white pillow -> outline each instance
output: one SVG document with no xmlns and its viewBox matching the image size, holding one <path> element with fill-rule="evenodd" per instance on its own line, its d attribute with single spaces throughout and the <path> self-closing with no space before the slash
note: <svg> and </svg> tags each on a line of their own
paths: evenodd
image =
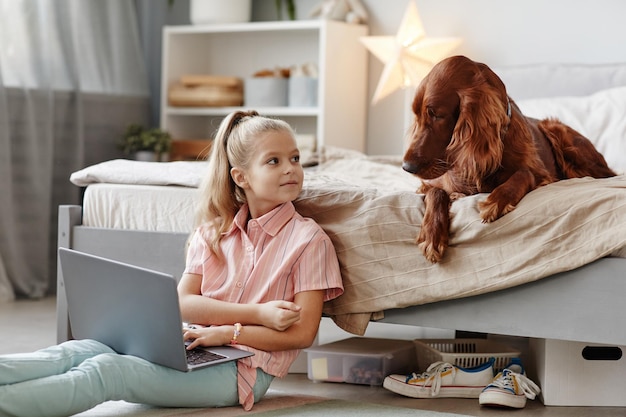
<svg viewBox="0 0 626 417">
<path fill-rule="evenodd" d="M 592 95 L 580 97 L 564 97 L 544 98 L 520 100 L 516 102 L 526 116 L 542 119 L 549 117 L 555 117 L 584 135 L 592 141 L 598 151 L 602 153 L 610 167 L 617 172 L 622 174 L 626 173 L 626 87 L 618 87 L 600 91 Z"/>
</svg>

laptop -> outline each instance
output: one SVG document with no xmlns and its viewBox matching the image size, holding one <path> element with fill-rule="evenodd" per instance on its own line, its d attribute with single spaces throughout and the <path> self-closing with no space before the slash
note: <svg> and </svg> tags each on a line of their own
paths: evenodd
<svg viewBox="0 0 626 417">
<path fill-rule="evenodd" d="M 151 362 L 185 372 L 254 355 L 249 352 L 229 346 L 198 348 L 188 352 L 183 339 L 183 325 L 180 312 L 175 278 L 167 274 L 65 248 L 59 248 L 59 260 L 64 283 L 72 335 L 75 339 L 94 339 L 110 347 L 118 353 L 138 356 Z"/>
</svg>

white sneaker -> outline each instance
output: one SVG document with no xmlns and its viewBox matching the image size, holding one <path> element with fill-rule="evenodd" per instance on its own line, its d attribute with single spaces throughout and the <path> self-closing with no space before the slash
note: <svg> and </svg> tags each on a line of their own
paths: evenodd
<svg viewBox="0 0 626 417">
<path fill-rule="evenodd" d="M 484 387 L 493 380 L 493 365 L 496 359 L 492 358 L 487 362 L 474 368 L 463 368 L 444 362 L 436 362 L 430 365 L 426 372 L 420 374 L 402 375 L 388 375 L 383 382 L 383 387 L 395 393 L 414 398 L 478 398 Z"/>
<path fill-rule="evenodd" d="M 533 399 L 540 393 L 540 389 L 535 383 L 525 376 L 525 372 L 523 367 L 519 358 L 514 358 L 508 366 L 499 373 L 489 385 L 487 385 L 479 397 L 479 404 L 487 406 L 491 406 L 517 408 L 524 408 L 527 399 Z"/>
</svg>

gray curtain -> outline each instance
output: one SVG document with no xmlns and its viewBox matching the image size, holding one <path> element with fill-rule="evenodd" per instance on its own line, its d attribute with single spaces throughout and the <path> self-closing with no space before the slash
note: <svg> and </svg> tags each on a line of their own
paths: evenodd
<svg viewBox="0 0 626 417">
<path fill-rule="evenodd" d="M 37 298 L 54 291 L 56 272 L 57 209 L 59 204 L 80 204 L 80 190 L 68 182 L 72 172 L 90 164 L 121 156 L 114 144 L 129 123 L 146 123 L 149 117 L 149 98 L 147 78 L 138 33 L 135 3 L 131 0 L 0 0 L 0 300 L 12 300 L 15 296 Z"/>
</svg>

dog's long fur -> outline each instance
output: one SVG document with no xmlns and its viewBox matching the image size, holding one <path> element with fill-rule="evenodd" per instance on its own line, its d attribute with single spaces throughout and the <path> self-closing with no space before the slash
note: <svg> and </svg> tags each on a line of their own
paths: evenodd
<svg viewBox="0 0 626 417">
<path fill-rule="evenodd" d="M 449 205 L 455 198 L 478 193 L 491 193 L 479 206 L 482 222 L 492 222 L 514 209 L 527 193 L 540 186 L 562 179 L 587 176 L 602 178 L 616 175 L 590 141 L 574 130 L 555 119 L 537 120 L 525 117 L 515 103 L 508 96 L 503 82 L 489 67 L 462 56 L 455 56 L 439 62 L 423 80 L 417 90 L 411 107 L 415 117 L 409 134 L 411 142 L 404 156 L 403 169 L 420 177 L 424 184 L 419 191 L 425 194 L 426 207 L 422 225 L 417 241 L 425 257 L 433 263 L 441 261 L 449 241 Z"/>
</svg>

